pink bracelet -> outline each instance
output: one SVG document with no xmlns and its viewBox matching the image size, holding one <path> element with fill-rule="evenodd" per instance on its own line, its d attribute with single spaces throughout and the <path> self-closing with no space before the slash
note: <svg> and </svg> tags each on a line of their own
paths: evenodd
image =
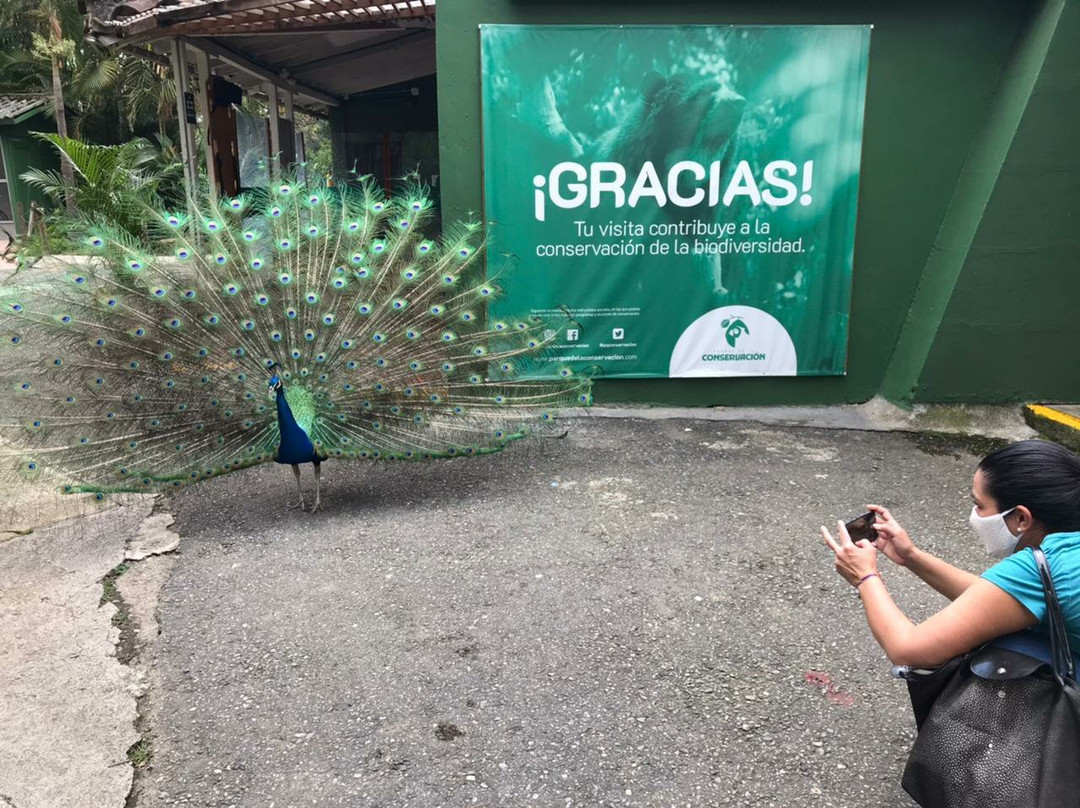
<svg viewBox="0 0 1080 808">
<path fill-rule="evenodd" d="M 860 579 L 855 585 L 857 589 L 867 580 L 871 578 L 876 577 L 880 580 L 880 576 L 877 572 L 873 572 L 868 574 Z"/>
</svg>

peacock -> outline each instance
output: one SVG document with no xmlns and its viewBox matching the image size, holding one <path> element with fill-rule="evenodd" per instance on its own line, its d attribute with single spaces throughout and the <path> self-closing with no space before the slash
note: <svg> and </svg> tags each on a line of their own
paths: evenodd
<svg viewBox="0 0 1080 808">
<path fill-rule="evenodd" d="M 484 228 L 476 222 L 448 226 L 440 239 L 426 236 L 433 203 L 420 186 L 390 196 L 372 182 L 311 186 L 291 177 L 234 198 L 191 197 L 181 211 L 146 210 L 149 237 L 140 237 L 107 220 L 89 220 L 80 235 L 87 253 L 57 269 L 22 268 L 0 287 L 0 460 L 10 472 L 32 480 L 56 482 L 65 494 L 172 490 L 271 461 L 292 466 L 300 499 L 289 507 L 307 508 L 300 467 L 312 463 L 316 487 L 311 512 L 320 509 L 320 464 L 329 459 L 425 460 L 486 454 L 545 428 L 561 409 L 591 404 L 591 379 L 563 367 L 540 382 L 527 377 L 535 363 L 552 361 L 549 350 L 563 325 L 539 317 L 495 318 L 487 310 L 501 290 L 484 266 Z"/>
</svg>

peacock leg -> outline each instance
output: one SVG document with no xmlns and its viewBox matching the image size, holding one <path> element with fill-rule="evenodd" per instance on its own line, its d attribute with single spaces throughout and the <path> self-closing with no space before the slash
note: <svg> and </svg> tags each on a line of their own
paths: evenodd
<svg viewBox="0 0 1080 808">
<path fill-rule="evenodd" d="M 306 504 L 304 498 L 301 480 L 301 474 L 299 465 L 295 464 L 292 464 L 292 468 L 295 476 L 299 491 L 300 498 L 298 502 L 287 504 L 287 509 L 290 510 L 297 508 L 302 510 L 306 510 Z"/>
<path fill-rule="evenodd" d="M 313 514 L 320 508 L 320 487 L 321 465 L 320 463 L 314 463 L 314 474 L 316 485 L 316 495 L 315 500 L 310 512 Z"/>
</svg>

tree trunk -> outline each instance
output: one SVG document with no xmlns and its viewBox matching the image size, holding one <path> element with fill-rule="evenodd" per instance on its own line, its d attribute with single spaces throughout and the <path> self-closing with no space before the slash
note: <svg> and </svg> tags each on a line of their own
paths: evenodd
<svg viewBox="0 0 1080 808">
<path fill-rule="evenodd" d="M 61 78 L 61 69 L 59 57 L 54 54 L 51 59 L 53 99 L 56 125 L 58 134 L 64 138 L 68 137 L 64 96 Z M 68 188 L 65 195 L 67 211 L 72 214 L 75 210 L 74 198 L 71 190 L 74 185 L 74 169 L 66 155 L 61 155 L 61 173 Z M 50 8 L 49 21 L 53 43 L 58 47 L 63 38 L 59 20 L 54 10 Z"/>
</svg>

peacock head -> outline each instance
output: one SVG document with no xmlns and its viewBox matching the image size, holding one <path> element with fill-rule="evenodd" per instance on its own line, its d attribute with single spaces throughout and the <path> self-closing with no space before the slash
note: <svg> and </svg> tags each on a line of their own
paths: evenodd
<svg viewBox="0 0 1080 808">
<path fill-rule="evenodd" d="M 268 396 L 271 400 L 276 396 L 277 392 L 283 389 L 283 383 L 279 376 L 274 372 L 268 383 Z M 268 368 L 272 372 L 276 365 L 276 363 Z"/>
</svg>

